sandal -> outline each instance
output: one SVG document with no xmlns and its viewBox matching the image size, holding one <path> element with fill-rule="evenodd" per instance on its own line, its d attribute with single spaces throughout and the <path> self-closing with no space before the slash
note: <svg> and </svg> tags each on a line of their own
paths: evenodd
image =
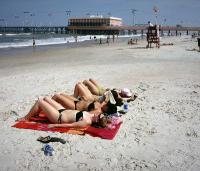
<svg viewBox="0 0 200 171">
<path fill-rule="evenodd" d="M 51 137 L 50 143 L 51 142 L 59 142 L 63 144 L 65 144 L 67 142 L 63 139 L 55 137 Z"/>
<path fill-rule="evenodd" d="M 41 136 L 36 140 L 41 142 L 44 143 L 49 143 L 51 139 L 51 137 L 49 136 L 45 137 L 41 137 Z"/>
<path fill-rule="evenodd" d="M 66 142 L 65 140 L 60 138 L 47 136 L 48 137 L 40 137 L 36 140 L 39 141 L 43 143 L 55 142 L 59 142 L 63 144 L 67 143 Z"/>
</svg>

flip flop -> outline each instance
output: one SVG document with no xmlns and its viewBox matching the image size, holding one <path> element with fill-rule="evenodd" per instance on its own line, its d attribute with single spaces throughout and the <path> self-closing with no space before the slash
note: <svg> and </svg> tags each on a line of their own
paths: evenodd
<svg viewBox="0 0 200 171">
<path fill-rule="evenodd" d="M 44 143 L 49 143 L 51 139 L 51 137 L 49 136 L 43 137 L 41 136 L 36 140 L 41 142 Z"/>
<path fill-rule="evenodd" d="M 63 144 L 65 144 L 67 142 L 63 139 L 55 137 L 51 137 L 50 143 L 51 142 L 59 142 Z"/>
<path fill-rule="evenodd" d="M 63 144 L 67 143 L 66 142 L 65 140 L 60 138 L 47 136 L 48 137 L 40 137 L 36 140 L 39 141 L 43 143 L 55 142 L 59 142 Z"/>
</svg>

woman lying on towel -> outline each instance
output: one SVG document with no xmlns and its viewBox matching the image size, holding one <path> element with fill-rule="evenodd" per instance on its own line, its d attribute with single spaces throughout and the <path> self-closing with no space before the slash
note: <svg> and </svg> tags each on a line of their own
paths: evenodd
<svg viewBox="0 0 200 171">
<path fill-rule="evenodd" d="M 80 82 L 78 83 L 77 83 L 75 87 L 73 96 L 76 97 L 82 96 L 86 99 L 92 99 L 93 101 L 97 101 L 101 103 L 105 101 L 108 97 L 114 105 L 115 104 L 117 106 L 121 106 L 123 103 L 123 99 L 117 95 L 119 94 L 114 90 L 109 90 L 105 91 L 101 94 L 97 94 L 93 91 L 94 89 L 86 84 Z"/>
<path fill-rule="evenodd" d="M 49 120 L 53 124 L 49 124 L 49 128 L 58 127 L 78 128 L 83 128 L 88 126 L 92 124 L 98 124 L 102 127 L 106 127 L 107 123 L 107 119 L 106 118 L 103 114 L 101 115 L 97 115 L 93 114 L 90 112 L 74 110 L 68 110 L 63 107 L 63 106 L 52 99 L 48 97 L 46 97 L 42 99 L 38 99 L 29 112 L 26 116 L 18 120 L 30 120 L 31 117 L 39 115 L 39 114 L 42 110 L 46 115 Z"/>
<path fill-rule="evenodd" d="M 111 92 L 106 94 L 101 97 L 97 96 L 92 94 L 86 86 L 82 83 L 77 83 L 74 90 L 74 94 L 72 96 L 63 93 L 54 95 L 53 98 L 56 101 L 61 104 L 67 109 L 71 109 L 83 111 L 95 111 L 98 113 L 96 114 L 102 113 L 106 113 L 111 114 L 116 113 L 117 108 L 116 101 L 118 100 L 117 95 L 115 95 L 111 90 Z"/>
<path fill-rule="evenodd" d="M 109 89 L 105 89 L 101 86 L 100 85 L 97 81 L 93 79 L 88 79 L 90 80 L 84 80 L 83 83 L 90 91 L 93 95 L 101 96 L 105 94 L 106 92 L 110 90 L 114 96 L 115 97 L 117 106 L 121 106 L 123 103 L 123 98 L 127 98 L 125 99 L 129 101 L 134 101 L 137 97 L 135 94 L 133 97 L 132 91 L 131 93 L 130 89 L 126 88 L 120 89 L 115 89 L 111 90 Z"/>
<path fill-rule="evenodd" d="M 52 97 L 52 99 L 59 103 L 64 107 L 67 109 L 83 111 L 87 111 L 89 112 L 91 111 L 96 114 L 106 113 L 108 114 L 112 114 L 117 112 L 117 108 L 116 105 L 111 103 L 109 97 L 107 97 L 101 104 L 100 102 L 89 99 L 88 100 L 82 97 L 76 98 L 72 96 L 62 93 L 61 94 L 57 94 Z"/>
</svg>

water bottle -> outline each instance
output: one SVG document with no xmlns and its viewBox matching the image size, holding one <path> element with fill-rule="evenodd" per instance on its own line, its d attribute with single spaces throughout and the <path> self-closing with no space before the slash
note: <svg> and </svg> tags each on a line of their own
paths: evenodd
<svg viewBox="0 0 200 171">
<path fill-rule="evenodd" d="M 43 148 L 44 154 L 47 156 L 53 156 L 54 148 L 53 150 L 53 146 L 52 148 L 49 144 L 45 144 Z"/>
<path fill-rule="evenodd" d="M 124 113 L 127 113 L 128 111 L 128 105 L 127 101 L 124 101 L 123 108 Z"/>
</svg>

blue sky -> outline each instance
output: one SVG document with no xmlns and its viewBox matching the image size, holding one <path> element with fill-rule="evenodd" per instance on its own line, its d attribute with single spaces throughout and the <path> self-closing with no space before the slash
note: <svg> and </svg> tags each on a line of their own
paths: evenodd
<svg viewBox="0 0 200 171">
<path fill-rule="evenodd" d="M 113 16 L 122 18 L 125 25 L 132 25 L 133 21 L 133 16 L 130 9 L 136 9 L 135 17 L 135 24 L 145 24 L 149 21 L 155 24 L 155 17 L 153 12 L 153 8 L 155 5 L 159 9 L 158 16 L 158 21 L 160 24 L 173 25 L 180 24 L 190 26 L 200 26 L 200 0 L 0 0 L 0 25 L 4 25 L 7 24 L 8 26 L 23 25 L 67 25 L 67 15 L 66 11 L 71 10 L 70 17 L 86 17 L 88 14 L 93 15 L 97 15 L 109 16 L 109 12 Z M 166 17 L 166 22 L 163 21 Z"/>
</svg>

